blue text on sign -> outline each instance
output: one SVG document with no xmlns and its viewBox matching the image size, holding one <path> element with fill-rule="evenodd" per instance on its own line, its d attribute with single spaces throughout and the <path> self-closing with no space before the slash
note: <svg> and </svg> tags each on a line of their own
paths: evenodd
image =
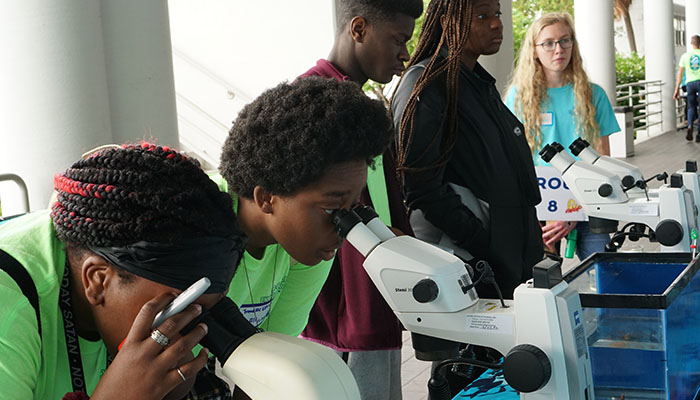
<svg viewBox="0 0 700 400">
<path fill-rule="evenodd" d="M 552 177 L 548 179 L 548 180 L 542 177 L 537 177 L 538 183 L 542 190 L 550 189 L 553 190 L 561 189 L 563 185 L 563 189 L 569 190 L 569 189 L 565 182 L 561 179 L 556 177 Z"/>
</svg>

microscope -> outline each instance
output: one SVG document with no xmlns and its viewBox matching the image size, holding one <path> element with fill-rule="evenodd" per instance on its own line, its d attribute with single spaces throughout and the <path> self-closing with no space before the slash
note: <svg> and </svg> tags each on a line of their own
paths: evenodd
<svg viewBox="0 0 700 400">
<path fill-rule="evenodd" d="M 337 232 L 366 257 L 364 267 L 375 285 L 408 331 L 447 340 L 491 347 L 506 355 L 502 363 L 487 366 L 493 368 L 502 368 L 508 385 L 521 392 L 521 399 L 561 399 L 584 400 L 593 398 L 592 373 L 579 296 L 562 278 L 560 265 L 552 260 L 546 260 L 535 266 L 533 279 L 515 289 L 514 300 L 491 300 L 479 298 L 463 261 L 447 251 L 409 236 L 395 236 L 367 206 L 360 206 L 354 210 L 337 210 L 332 216 Z M 309 341 L 270 332 L 261 332 L 249 323 L 230 299 L 225 298 L 188 325 L 183 333 L 201 321 L 208 323 L 209 332 L 201 342 L 215 355 L 222 365 L 222 373 L 255 400 L 284 399 L 292 400 L 359 399 L 359 391 L 347 365 L 330 349 Z M 449 399 L 449 388 L 430 392 L 430 400 Z"/>
<path fill-rule="evenodd" d="M 670 178 L 670 183 L 662 185 L 658 190 L 649 190 L 644 179 L 637 168 L 621 161 L 599 155 L 586 143 L 577 142 L 572 145 L 572 150 L 580 156 L 582 160 L 575 160 L 557 141 L 547 145 L 540 151 L 540 157 L 558 170 L 569 188 L 590 219 L 591 231 L 601 233 L 616 233 L 611 243 L 616 245 L 609 249 L 614 250 L 620 246 L 626 235 L 632 238 L 647 237 L 660 243 L 662 252 L 690 252 L 697 237 L 698 225 L 698 210 L 693 193 L 684 186 L 684 177 L 679 174 L 673 174 Z M 630 221 L 631 232 L 617 231 L 618 221 Z M 645 233 L 647 227 L 650 233 Z"/>
<path fill-rule="evenodd" d="M 492 367 L 503 369 L 504 376 L 509 385 L 521 393 L 521 399 L 593 399 L 591 368 L 579 296 L 562 278 L 560 265 L 552 260 L 545 260 L 534 267 L 534 279 L 515 288 L 513 300 L 492 300 L 479 298 L 463 260 L 435 246 L 409 236 L 396 236 L 379 220 L 371 208 L 359 206 L 352 210 L 339 210 L 334 213 L 334 223 L 339 234 L 366 257 L 363 265 L 374 284 L 407 330 L 411 332 L 442 339 L 491 347 L 505 355 L 503 363 Z M 431 400 L 438 399 L 431 391 Z"/>
</svg>

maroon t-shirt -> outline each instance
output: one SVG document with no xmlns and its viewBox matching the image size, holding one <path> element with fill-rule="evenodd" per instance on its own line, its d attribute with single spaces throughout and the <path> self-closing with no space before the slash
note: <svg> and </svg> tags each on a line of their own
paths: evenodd
<svg viewBox="0 0 700 400">
<path fill-rule="evenodd" d="M 301 336 L 308 339 L 342 351 L 400 349 L 402 341 L 400 323 L 375 286 L 362 266 L 365 258 L 346 241 L 337 253 L 329 275 L 311 312 L 308 324 Z M 407 234 L 412 234 L 395 171 L 395 159 L 388 149 L 384 154 L 383 161 L 392 225 Z M 341 81 L 349 79 L 327 60 L 320 59 L 315 66 L 299 77 L 318 76 L 337 79 Z M 366 186 L 360 197 L 360 202 L 371 206 L 372 203 Z"/>
</svg>

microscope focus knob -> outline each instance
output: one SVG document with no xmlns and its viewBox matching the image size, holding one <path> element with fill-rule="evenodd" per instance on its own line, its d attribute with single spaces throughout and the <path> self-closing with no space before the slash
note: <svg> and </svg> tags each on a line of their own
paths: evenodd
<svg viewBox="0 0 700 400">
<path fill-rule="evenodd" d="M 665 246 L 674 246 L 681 242 L 683 238 L 684 234 L 682 225 L 677 221 L 669 219 L 664 220 L 660 221 L 655 230 L 656 238 L 659 243 Z"/>
<path fill-rule="evenodd" d="M 548 382 L 551 376 L 551 364 L 546 354 L 539 348 L 533 345 L 523 344 L 516 346 L 508 352 L 503 363 L 503 371 L 506 382 L 513 388 L 518 391 L 528 393 L 538 390 L 545 386 Z"/>
<path fill-rule="evenodd" d="M 610 196 L 613 192 L 613 188 L 610 184 L 606 183 L 603 184 L 598 187 L 598 194 L 602 197 L 606 197 Z"/>
<path fill-rule="evenodd" d="M 625 175 L 622 179 L 621 181 L 623 185 L 624 188 L 627 189 L 634 187 L 636 183 L 636 181 L 634 177 L 630 175 Z"/>
<path fill-rule="evenodd" d="M 438 297 L 439 289 L 437 285 L 432 279 L 426 278 L 421 280 L 413 287 L 412 292 L 414 299 L 420 303 L 428 303 L 433 301 Z"/>
</svg>

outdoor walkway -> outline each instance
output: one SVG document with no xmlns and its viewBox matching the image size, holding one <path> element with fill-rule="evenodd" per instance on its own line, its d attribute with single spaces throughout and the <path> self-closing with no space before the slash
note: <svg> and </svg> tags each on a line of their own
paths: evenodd
<svg viewBox="0 0 700 400">
<path fill-rule="evenodd" d="M 697 160 L 700 164 L 700 143 L 690 142 L 685 141 L 685 130 L 669 132 L 636 145 L 634 157 L 625 158 L 624 160 L 639 167 L 643 175 L 647 178 L 664 171 L 670 174 L 684 168 L 686 160 Z M 404 337 L 402 353 L 402 376 L 403 400 L 427 400 L 427 384 L 430 373 L 430 363 L 417 360 L 412 349 L 409 333 L 404 332 Z M 579 261 L 575 258 L 565 263 L 564 271 L 574 266 Z M 659 187 L 663 182 L 650 182 L 650 187 L 654 188 Z M 646 250 L 653 251 L 654 243 L 650 246 L 644 246 Z"/>
</svg>

